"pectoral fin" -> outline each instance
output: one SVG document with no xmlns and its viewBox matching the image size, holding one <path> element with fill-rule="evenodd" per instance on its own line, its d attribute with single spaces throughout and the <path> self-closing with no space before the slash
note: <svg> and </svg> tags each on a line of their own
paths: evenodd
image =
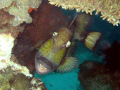
<svg viewBox="0 0 120 90">
<path fill-rule="evenodd" d="M 57 69 L 58 72 L 64 72 L 62 73 L 71 71 L 75 68 L 78 67 L 79 63 L 78 59 L 74 57 L 65 57 L 61 62 L 58 68 Z"/>
</svg>

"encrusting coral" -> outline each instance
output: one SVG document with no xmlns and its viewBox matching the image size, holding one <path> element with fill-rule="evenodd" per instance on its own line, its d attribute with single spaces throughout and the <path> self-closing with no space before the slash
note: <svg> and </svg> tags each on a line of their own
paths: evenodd
<svg viewBox="0 0 120 90">
<path fill-rule="evenodd" d="M 92 12 L 96 10 L 96 14 L 98 14 L 100 11 L 103 19 L 103 20 L 106 19 L 107 19 L 108 22 L 113 24 L 114 25 L 118 26 L 119 23 L 120 25 L 120 0 L 48 0 L 50 1 L 49 3 L 51 4 L 59 7 L 60 6 L 64 9 L 69 9 L 71 10 L 76 9 L 77 12 L 81 11 L 83 12 L 90 13 L 92 16 Z"/>
<path fill-rule="evenodd" d="M 11 67 L 6 68 L 3 72 L 3 70 L 0 70 L 0 83 L 1 87 L 0 85 L 0 90 L 45 90 L 46 89 L 44 84 L 42 83 L 44 82 L 42 82 L 38 79 L 37 78 L 27 77 L 21 73 L 18 73 L 12 70 Z"/>
<path fill-rule="evenodd" d="M 2 9 L 7 12 L 8 12 L 15 17 L 14 18 L 14 19 L 11 23 L 14 25 L 12 26 L 17 26 L 24 22 L 29 23 L 30 23 L 32 22 L 32 18 L 30 17 L 29 12 L 28 12 L 30 7 L 37 8 L 38 8 L 38 7 L 42 0 L 1 0 L 0 3 L 1 7 L 0 5 L 0 9 Z"/>
</svg>

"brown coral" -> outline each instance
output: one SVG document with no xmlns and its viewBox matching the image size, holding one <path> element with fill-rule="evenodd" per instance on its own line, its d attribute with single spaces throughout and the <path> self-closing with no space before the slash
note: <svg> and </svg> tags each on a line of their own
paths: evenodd
<svg viewBox="0 0 120 90">
<path fill-rule="evenodd" d="M 49 3 L 56 6 L 62 6 L 63 9 L 68 9 L 73 10 L 71 9 L 76 9 L 77 12 L 81 11 L 84 12 L 92 14 L 92 12 L 96 10 L 96 14 L 98 14 L 100 11 L 103 19 L 103 20 L 106 19 L 107 19 L 108 22 L 113 24 L 114 25 L 118 26 L 119 23 L 120 25 L 120 0 L 48 0 L 50 1 Z"/>
<path fill-rule="evenodd" d="M 11 15 L 7 12 L 2 9 L 0 11 L 0 35 L 2 33 L 9 34 L 10 33 L 14 38 L 17 37 L 18 33 L 23 31 L 22 27 L 23 28 L 25 28 L 20 25 L 16 27 L 15 28 L 12 24 L 14 17 L 15 16 Z"/>
</svg>

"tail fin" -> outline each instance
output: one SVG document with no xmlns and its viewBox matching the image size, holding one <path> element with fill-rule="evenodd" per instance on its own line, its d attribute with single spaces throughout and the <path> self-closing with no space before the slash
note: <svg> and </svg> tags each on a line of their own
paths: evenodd
<svg viewBox="0 0 120 90">
<path fill-rule="evenodd" d="M 96 48 L 99 42 L 102 38 L 103 36 L 100 32 L 92 31 L 87 31 L 85 35 L 84 34 L 84 39 L 82 41 L 85 46 L 91 50 L 95 51 Z"/>
</svg>

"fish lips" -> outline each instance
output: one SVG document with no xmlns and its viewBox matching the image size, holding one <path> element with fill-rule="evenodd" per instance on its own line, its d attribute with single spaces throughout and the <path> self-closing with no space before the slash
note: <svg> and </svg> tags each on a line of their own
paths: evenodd
<svg viewBox="0 0 120 90">
<path fill-rule="evenodd" d="M 35 57 L 35 68 L 38 74 L 47 74 L 55 70 L 57 67 L 55 64 L 55 63 L 52 62 L 45 57 L 41 55 L 38 53 L 37 53 Z"/>
</svg>

